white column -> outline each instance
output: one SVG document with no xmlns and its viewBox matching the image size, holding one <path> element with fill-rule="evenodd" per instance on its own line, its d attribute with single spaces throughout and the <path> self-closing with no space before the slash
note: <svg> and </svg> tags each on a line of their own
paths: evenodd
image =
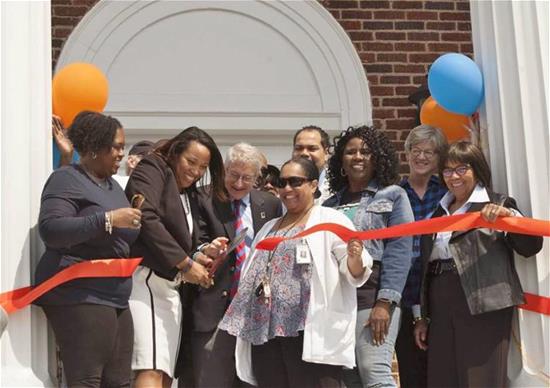
<svg viewBox="0 0 550 388">
<path fill-rule="evenodd" d="M 42 187 L 51 170 L 51 136 L 48 132 L 51 113 L 51 48 L 50 3 L 46 1 L 0 1 L 0 45 L 1 94 L 0 115 L 1 125 L 0 148 L 0 291 L 6 291 L 31 284 L 33 267 L 41 253 L 41 247 L 36 229 Z M 28 387 L 53 386 L 48 376 L 47 331 L 46 321 L 40 309 L 34 307 L 24 309 L 10 315 L 8 326 L 0 341 L 0 387 L 24 386 Z"/>
<path fill-rule="evenodd" d="M 485 102 L 481 112 L 482 137 L 485 141 L 484 147 L 490 156 L 495 191 L 505 192 L 516 198 L 525 215 L 546 220 L 550 219 L 550 165 L 549 161 L 550 147 L 548 78 L 549 74 L 549 3 L 545 1 L 470 1 L 475 61 L 482 67 L 486 91 Z M 519 310 L 510 345 L 511 355 L 508 369 L 512 387 L 550 386 L 550 317 L 535 313 Z M 535 258 L 527 259 L 517 256 L 516 265 L 525 291 L 543 296 L 550 297 L 550 250 L 548 238 L 545 238 L 543 251 Z"/>
</svg>

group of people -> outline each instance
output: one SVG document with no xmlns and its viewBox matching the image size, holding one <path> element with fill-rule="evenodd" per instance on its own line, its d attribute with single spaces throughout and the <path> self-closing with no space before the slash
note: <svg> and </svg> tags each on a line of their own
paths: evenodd
<svg viewBox="0 0 550 388">
<path fill-rule="evenodd" d="M 506 386 L 506 358 L 514 306 L 523 302 L 522 289 L 514 266 L 513 251 L 529 258 L 542 248 L 542 238 L 484 229 L 410 237 L 344 241 L 327 230 L 299 238 L 285 239 L 321 223 L 335 223 L 362 232 L 439 216 L 477 211 L 490 223 L 500 216 L 521 216 L 514 199 L 492 192 L 490 170 L 479 147 L 464 141 L 448 145 L 439 129 L 423 125 L 412 129 L 404 145 L 411 174 L 400 180 L 399 160 L 393 144 L 383 132 L 368 126 L 350 127 L 332 140 L 320 127 L 308 126 L 296 131 L 290 158 L 279 169 L 270 168 L 259 149 L 241 142 L 230 147 L 224 160 L 212 136 L 197 127 L 189 127 L 173 138 L 157 143 L 144 143 L 124 189 L 113 179 L 124 156 L 124 129 L 116 119 L 94 112 L 80 112 L 66 132 L 58 128 L 54 140 L 74 147 L 80 158 L 71 164 L 71 157 L 61 157 L 66 165 L 54 171 L 44 187 L 38 229 L 47 249 L 35 270 L 38 283 L 74 263 L 89 259 L 143 257 L 132 278 L 90 278 L 74 280 L 53 289 L 38 300 L 54 330 L 68 386 L 168 387 L 177 376 L 180 387 L 396 387 L 391 370 L 393 354 L 397 351 L 401 387 Z M 259 242 L 275 236 L 283 239 L 273 250 L 256 249 Z"/>
</svg>

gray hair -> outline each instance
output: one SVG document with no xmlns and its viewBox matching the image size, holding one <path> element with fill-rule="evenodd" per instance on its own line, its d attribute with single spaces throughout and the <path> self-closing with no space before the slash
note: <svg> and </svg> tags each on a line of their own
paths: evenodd
<svg viewBox="0 0 550 388">
<path fill-rule="evenodd" d="M 256 175 L 260 175 L 263 160 L 261 152 L 255 147 L 247 143 L 242 142 L 234 145 L 229 148 L 226 155 L 225 166 L 227 167 L 233 163 L 242 163 L 248 165 L 252 165 L 256 171 Z"/>
<path fill-rule="evenodd" d="M 448 145 L 446 138 L 440 129 L 432 126 L 423 124 L 413 128 L 407 137 L 405 141 L 404 147 L 406 152 L 410 152 L 413 146 L 426 141 L 431 141 L 435 145 L 437 153 L 441 154 L 447 149 Z"/>
</svg>

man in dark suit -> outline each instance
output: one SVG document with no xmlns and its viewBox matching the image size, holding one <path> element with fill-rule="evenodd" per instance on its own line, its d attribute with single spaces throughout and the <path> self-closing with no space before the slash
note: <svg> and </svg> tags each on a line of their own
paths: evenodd
<svg viewBox="0 0 550 388">
<path fill-rule="evenodd" d="M 229 199 L 226 203 L 212 198 L 204 198 L 200 201 L 200 217 L 199 222 L 200 234 L 199 241 L 210 242 L 212 237 L 226 237 L 231 241 L 235 237 L 237 230 L 248 228 L 244 244 L 230 253 L 225 261 L 216 271 L 213 286 L 207 289 L 200 289 L 193 303 L 193 326 L 192 343 L 195 380 L 196 387 L 229 387 L 243 385 L 236 376 L 234 355 L 236 339 L 224 331 L 217 330 L 217 326 L 229 304 L 238 283 L 240 259 L 247 255 L 254 236 L 266 222 L 282 214 L 281 201 L 271 194 L 252 189 L 261 169 L 261 155 L 257 148 L 245 143 L 238 143 L 228 150 L 225 165 L 225 186 Z"/>
</svg>

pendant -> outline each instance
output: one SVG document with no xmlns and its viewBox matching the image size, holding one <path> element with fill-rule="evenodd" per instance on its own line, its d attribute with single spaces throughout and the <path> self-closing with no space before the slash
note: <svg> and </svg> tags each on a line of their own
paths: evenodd
<svg viewBox="0 0 550 388">
<path fill-rule="evenodd" d="M 271 297 L 271 291 L 269 283 L 265 283 L 263 288 L 264 302 L 266 305 L 270 303 L 269 302 Z"/>
</svg>

